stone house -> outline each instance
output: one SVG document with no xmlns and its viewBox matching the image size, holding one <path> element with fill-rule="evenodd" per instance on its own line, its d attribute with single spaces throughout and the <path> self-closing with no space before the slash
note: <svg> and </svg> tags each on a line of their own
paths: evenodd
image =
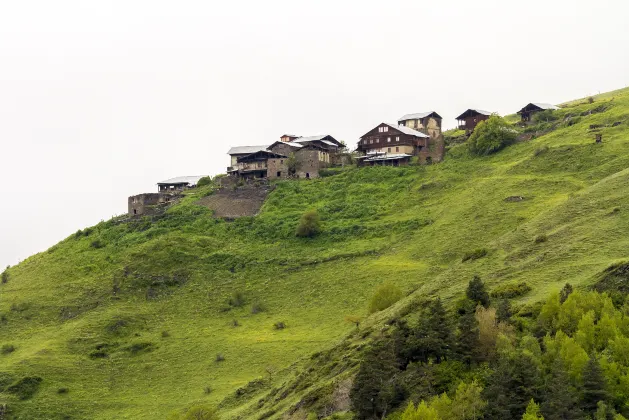
<svg viewBox="0 0 629 420">
<path fill-rule="evenodd" d="M 465 130 L 468 135 L 473 131 L 477 124 L 483 121 L 488 119 L 493 114 L 490 112 L 477 109 L 468 109 L 463 113 L 456 118 L 458 125 L 458 129 Z"/>
<path fill-rule="evenodd" d="M 396 166 L 408 164 L 413 156 L 418 156 L 421 163 L 437 162 L 443 160 L 444 150 L 443 137 L 439 129 L 434 138 L 427 134 L 404 125 L 382 123 L 360 137 L 356 151 L 363 154 L 358 160 L 359 165 L 365 166 L 382 165 L 389 165 Z"/>
<path fill-rule="evenodd" d="M 542 103 L 530 103 L 517 112 L 517 113 L 521 115 L 521 122 L 529 122 L 534 114 L 541 111 L 550 110 L 556 110 L 560 108 L 552 104 Z"/>
<path fill-rule="evenodd" d="M 128 198 L 128 212 L 129 216 L 134 216 L 151 215 L 159 213 L 160 205 L 168 203 L 172 200 L 172 195 L 167 193 L 145 193 L 137 195 Z"/>
</svg>

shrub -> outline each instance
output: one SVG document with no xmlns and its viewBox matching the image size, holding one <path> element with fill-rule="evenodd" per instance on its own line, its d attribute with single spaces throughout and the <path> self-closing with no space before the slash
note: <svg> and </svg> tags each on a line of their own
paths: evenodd
<svg viewBox="0 0 629 420">
<path fill-rule="evenodd" d="M 105 247 L 105 243 L 99 239 L 98 239 L 91 241 L 90 245 L 92 248 L 99 249 Z"/>
<path fill-rule="evenodd" d="M 205 176 L 201 178 L 200 178 L 197 183 L 197 187 L 202 187 L 211 184 L 212 180 L 210 176 Z"/>
<path fill-rule="evenodd" d="M 297 227 L 296 232 L 296 237 L 306 237 L 310 238 L 314 237 L 320 233 L 321 229 L 319 216 L 317 210 L 312 210 L 303 214 Z"/>
<path fill-rule="evenodd" d="M 541 122 L 551 122 L 556 120 L 560 117 L 557 113 L 552 110 L 545 110 L 534 113 L 532 118 L 534 122 L 538 123 Z"/>
<path fill-rule="evenodd" d="M 69 389 L 65 387 L 62 387 L 57 390 L 58 395 L 59 394 L 67 394 L 69 391 Z"/>
<path fill-rule="evenodd" d="M 167 338 L 170 337 L 170 333 L 167 331 L 162 331 L 161 333 L 161 337 L 163 338 Z"/>
<path fill-rule="evenodd" d="M 536 157 L 541 155 L 547 152 L 550 149 L 546 146 L 541 146 L 537 148 L 536 148 L 534 152 L 534 156 Z"/>
<path fill-rule="evenodd" d="M 6 389 L 7 392 L 15 395 L 21 400 L 25 400 L 29 399 L 37 392 L 42 381 L 42 378 L 34 376 L 35 377 L 25 377 L 21 379 Z"/>
<path fill-rule="evenodd" d="M 208 386 L 207 385 L 204 389 L 204 393 L 206 394 L 210 394 L 212 392 L 212 388 Z"/>
<path fill-rule="evenodd" d="M 398 287 L 391 283 L 384 283 L 377 288 L 374 294 L 369 303 L 369 313 L 374 313 L 385 309 L 391 306 L 399 300 L 404 296 L 402 292 Z"/>
<path fill-rule="evenodd" d="M 2 284 L 6 284 L 7 283 L 9 279 L 9 276 L 8 269 L 10 267 L 6 267 L 8 268 L 4 270 L 0 276 L 0 281 Z"/>
<path fill-rule="evenodd" d="M 219 418 L 217 410 L 215 408 L 206 406 L 196 406 L 198 407 L 193 407 L 189 409 L 183 417 L 183 420 L 218 420 Z"/>
<path fill-rule="evenodd" d="M 239 320 L 233 319 L 231 323 L 232 327 L 236 327 L 240 326 L 239 322 L 237 321 Z"/>
<path fill-rule="evenodd" d="M 483 248 L 480 248 L 475 250 L 465 253 L 463 257 L 462 258 L 462 262 L 471 261 L 479 259 L 485 257 L 488 253 L 487 249 Z"/>
<path fill-rule="evenodd" d="M 505 284 L 498 286 L 491 292 L 490 296 L 497 298 L 504 298 L 502 299 L 512 298 L 524 295 L 532 289 L 526 282 L 520 282 L 518 283 L 511 283 Z"/>
<path fill-rule="evenodd" d="M 138 354 L 142 352 L 148 352 L 154 350 L 155 346 L 153 343 L 149 342 L 138 342 L 140 343 L 135 343 L 125 348 L 128 352 L 134 355 Z"/>
<path fill-rule="evenodd" d="M 245 302 L 245 298 L 243 293 L 238 291 L 236 291 L 229 300 L 228 303 L 231 306 L 236 307 L 240 307 L 244 306 Z"/>
<path fill-rule="evenodd" d="M 546 235 L 545 234 L 541 234 L 541 235 L 536 236 L 534 240 L 535 243 L 538 244 L 546 242 L 548 239 Z"/>
<path fill-rule="evenodd" d="M 274 329 L 279 330 L 285 329 L 286 327 L 285 323 L 280 321 L 281 322 L 276 322 L 274 325 Z"/>
<path fill-rule="evenodd" d="M 588 103 L 591 104 L 595 102 L 593 101 L 595 101 L 593 97 L 591 97 L 591 96 L 587 98 Z"/>
<path fill-rule="evenodd" d="M 252 314 L 256 314 L 262 312 L 264 312 L 266 309 L 264 305 L 262 303 L 258 302 L 254 302 L 252 305 L 251 312 Z"/>
<path fill-rule="evenodd" d="M 517 136 L 517 132 L 511 128 L 507 122 L 503 118 L 493 114 L 488 120 L 482 121 L 476 126 L 468 141 L 468 146 L 471 153 L 475 155 L 482 156 L 488 155 L 496 152 L 514 142 Z"/>
<path fill-rule="evenodd" d="M 1 347 L 0 352 L 4 355 L 9 354 L 15 351 L 16 349 L 16 347 L 14 345 L 10 344 L 5 344 Z"/>
<path fill-rule="evenodd" d="M 219 352 L 216 356 L 215 361 L 218 362 L 223 362 L 225 359 L 225 357 L 220 353 Z"/>
</svg>

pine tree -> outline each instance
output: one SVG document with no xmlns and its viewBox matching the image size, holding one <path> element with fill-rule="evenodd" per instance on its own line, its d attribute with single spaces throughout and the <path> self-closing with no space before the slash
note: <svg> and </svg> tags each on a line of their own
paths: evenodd
<svg viewBox="0 0 629 420">
<path fill-rule="evenodd" d="M 565 369 L 562 361 L 558 359 L 552 364 L 550 375 L 544 387 L 544 395 L 547 399 L 541 406 L 541 410 L 545 420 L 571 420 L 582 419 L 584 416 L 578 405 L 578 395 L 576 390 L 571 384 L 569 375 Z"/>
<path fill-rule="evenodd" d="M 510 319 L 512 315 L 512 311 L 511 306 L 509 300 L 505 299 L 502 299 L 499 303 L 496 312 L 496 317 L 499 322 L 508 322 Z"/>
<path fill-rule="evenodd" d="M 380 418 L 385 414 L 390 411 L 393 406 L 403 400 L 395 381 L 398 371 L 392 343 L 387 341 L 377 344 L 365 354 L 365 358 L 361 364 L 350 393 L 350 397 L 353 409 L 358 419 L 367 419 Z"/>
<path fill-rule="evenodd" d="M 458 332 L 456 344 L 456 349 L 457 355 L 461 361 L 469 366 L 478 359 L 477 356 L 479 344 L 479 325 L 474 312 L 468 311 L 459 318 Z"/>
<path fill-rule="evenodd" d="M 436 298 L 422 315 L 407 344 L 407 353 L 409 361 L 425 363 L 432 359 L 439 363 L 444 359 L 448 358 L 451 352 L 453 345 L 453 337 L 451 324 L 447 313 L 440 299 Z"/>
<path fill-rule="evenodd" d="M 539 414 L 540 407 L 535 402 L 533 399 L 531 399 L 524 414 L 522 418 L 522 420 L 545 420 L 544 417 Z"/>
<path fill-rule="evenodd" d="M 531 399 L 538 400 L 540 395 L 540 379 L 538 366 L 529 354 L 523 353 L 518 353 L 512 356 L 504 356 L 500 358 L 497 366 L 488 379 L 488 384 L 483 396 L 488 402 L 485 418 L 495 420 L 520 419 Z"/>
<path fill-rule="evenodd" d="M 600 401 L 607 402 L 609 398 L 606 388 L 606 383 L 603 371 L 598 361 L 594 355 L 592 355 L 585 367 L 583 373 L 583 394 L 581 404 L 581 406 L 585 413 L 592 416 L 596 413 L 599 400 Z"/>
<path fill-rule="evenodd" d="M 490 299 L 489 294 L 486 289 L 484 284 L 480 278 L 476 274 L 469 283 L 467 288 L 466 293 L 467 298 L 474 302 L 475 304 L 479 304 L 486 308 L 490 305 Z"/>
</svg>

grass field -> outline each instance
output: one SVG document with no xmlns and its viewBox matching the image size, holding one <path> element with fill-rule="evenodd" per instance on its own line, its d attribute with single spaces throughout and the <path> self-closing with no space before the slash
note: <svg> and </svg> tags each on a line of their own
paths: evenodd
<svg viewBox="0 0 629 420">
<path fill-rule="evenodd" d="M 412 298 L 439 295 L 446 299 L 460 293 L 475 273 L 491 286 L 525 280 L 533 289 L 517 303 L 534 302 L 567 282 L 586 287 L 604 268 L 629 256 L 629 88 L 596 97 L 593 103 L 583 100 L 567 104 L 549 121 L 538 122 L 534 139 L 517 143 L 489 157 L 471 157 L 463 144 L 451 147 L 444 163 L 429 166 L 350 168 L 317 180 L 279 182 L 257 217 L 228 222 L 214 219 L 210 211 L 194 203 L 213 187 L 196 190 L 159 220 L 131 222 L 109 221 L 70 236 L 47 251 L 8 269 L 8 281 L 0 285 L 0 345 L 14 345 L 15 351 L 0 355 L 0 402 L 7 404 L 11 418 L 165 419 L 169 414 L 197 404 L 221 404 L 222 418 L 258 418 L 257 398 L 293 379 L 313 354 L 333 347 L 356 328 L 344 320 L 347 315 L 366 316 L 367 300 L 381 282 L 394 282 Z M 323 233 L 315 239 L 298 239 L 293 234 L 301 214 L 315 208 L 322 218 Z M 41 377 L 39 389 L 31 398 L 22 400 L 2 386 L 27 377 Z M 275 418 L 307 390 L 288 394 L 275 408 Z M 461 262 L 464 254 L 483 248 L 485 257 Z M 375 325 L 387 316 L 381 313 L 365 320 L 365 325 Z M 603 133 L 603 144 L 594 144 L 594 133 Z M 246 384 L 263 377 L 259 389 Z M 287 325 L 283 330 L 273 327 L 278 321 Z M 241 404 L 234 395 L 245 393 Z"/>
</svg>

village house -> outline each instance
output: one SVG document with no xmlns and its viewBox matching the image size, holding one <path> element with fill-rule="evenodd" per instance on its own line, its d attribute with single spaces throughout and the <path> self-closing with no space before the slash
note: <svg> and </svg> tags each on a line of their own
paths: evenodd
<svg viewBox="0 0 629 420">
<path fill-rule="evenodd" d="M 315 178 L 319 176 L 319 170 L 333 164 L 337 154 L 345 146 L 330 135 L 324 135 L 304 137 L 293 135 L 284 134 L 274 143 L 261 149 L 261 146 L 232 147 L 229 152 L 232 160 L 232 166 L 227 169 L 229 174 L 245 179 L 265 178 L 270 179 L 279 179 L 291 177 L 302 178 Z"/>
<path fill-rule="evenodd" d="M 468 109 L 463 113 L 456 118 L 458 124 L 458 128 L 464 130 L 469 134 L 471 133 L 480 122 L 488 119 L 493 113 L 477 109 Z"/>
<path fill-rule="evenodd" d="M 156 213 L 159 205 L 165 203 L 169 202 L 171 198 L 171 194 L 163 193 L 146 193 L 137 195 L 128 198 L 128 212 L 129 216 L 134 216 L 151 215 Z"/>
<path fill-rule="evenodd" d="M 404 115 L 399 119 L 397 124 L 382 123 L 361 137 L 356 150 L 365 155 L 358 158 L 359 165 L 392 165 L 396 166 L 410 162 L 411 157 L 417 156 L 420 163 L 427 163 L 438 162 L 443 159 L 445 148 L 441 127 L 442 123 L 442 117 L 434 111 Z"/>
<path fill-rule="evenodd" d="M 538 112 L 548 110 L 556 110 L 560 108 L 552 104 L 542 103 L 529 103 L 519 111 L 517 113 L 521 115 L 521 122 L 530 122 L 533 115 Z"/>
</svg>

